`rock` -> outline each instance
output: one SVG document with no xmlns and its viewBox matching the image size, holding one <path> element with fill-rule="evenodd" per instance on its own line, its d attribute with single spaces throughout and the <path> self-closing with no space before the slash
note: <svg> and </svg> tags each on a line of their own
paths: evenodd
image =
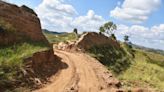
<svg viewBox="0 0 164 92">
<path fill-rule="evenodd" d="M 120 81 L 114 78 L 112 78 L 108 80 L 108 85 L 109 87 L 112 86 L 119 88 L 121 87 L 121 85 Z"/>
<path fill-rule="evenodd" d="M 15 5 L 11 4 L 1 1 L 0 2 L 0 20 L 2 20 L 9 24 L 14 28 L 16 32 L 15 32 L 16 34 L 15 35 L 11 34 L 7 34 L 8 35 L 6 36 L 5 36 L 6 34 L 5 34 L 0 33 L 1 34 L 0 37 L 0 42 L 2 45 L 5 41 L 6 42 L 5 44 L 9 43 L 13 43 L 19 41 L 23 39 L 31 39 L 33 41 L 40 41 L 48 43 L 48 42 L 45 37 L 42 33 L 40 21 L 35 12 L 31 9 L 26 6 L 19 7 Z"/>
<path fill-rule="evenodd" d="M 69 45 L 63 42 L 60 42 L 57 46 L 58 49 L 61 50 L 65 50 L 67 47 Z"/>
<path fill-rule="evenodd" d="M 70 91 L 71 90 L 75 90 L 74 87 L 71 87 Z"/>
<path fill-rule="evenodd" d="M 36 78 L 34 78 L 34 83 L 37 85 L 42 85 L 42 81 L 41 83 L 40 79 Z"/>
<path fill-rule="evenodd" d="M 79 48 L 86 50 L 89 49 L 94 46 L 109 45 L 109 44 L 115 46 L 115 47 L 119 47 L 119 43 L 114 40 L 113 40 L 110 38 L 102 34 L 99 34 L 95 32 L 88 32 L 84 34 L 83 34 L 76 43 L 75 45 Z"/>
</svg>

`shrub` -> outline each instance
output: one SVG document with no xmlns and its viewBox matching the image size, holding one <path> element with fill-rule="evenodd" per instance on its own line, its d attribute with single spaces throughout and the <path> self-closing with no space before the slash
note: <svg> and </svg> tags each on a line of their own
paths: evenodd
<svg viewBox="0 0 164 92">
<path fill-rule="evenodd" d="M 102 46 L 96 47 L 98 46 L 92 47 L 92 48 L 88 50 L 91 54 L 91 55 L 95 55 L 93 56 L 98 59 L 101 63 L 109 67 L 110 71 L 111 70 L 116 74 L 120 74 L 121 72 L 126 70 L 130 65 L 130 59 L 127 55 L 127 52 L 125 51 L 121 48 L 117 48 L 109 45 L 104 45 L 106 46 Z"/>
</svg>

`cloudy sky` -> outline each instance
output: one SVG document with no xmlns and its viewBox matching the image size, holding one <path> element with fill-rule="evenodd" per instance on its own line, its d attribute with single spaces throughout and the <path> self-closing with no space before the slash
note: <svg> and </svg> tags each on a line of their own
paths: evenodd
<svg viewBox="0 0 164 92">
<path fill-rule="evenodd" d="M 125 35 L 129 35 L 132 42 L 136 44 L 141 45 L 148 47 L 160 49 L 164 49 L 164 1 L 162 0 L 6 0 L 9 2 L 16 3 L 14 4 L 20 5 L 25 4 L 30 7 L 34 9 L 38 15 L 41 21 L 42 27 L 52 31 L 59 31 L 57 32 L 64 31 L 70 32 L 76 27 L 80 32 L 87 31 L 98 31 L 99 27 L 104 23 L 108 21 L 112 21 L 117 24 L 118 28 L 119 29 L 115 32 L 119 40 L 123 40 L 123 36 Z"/>
</svg>

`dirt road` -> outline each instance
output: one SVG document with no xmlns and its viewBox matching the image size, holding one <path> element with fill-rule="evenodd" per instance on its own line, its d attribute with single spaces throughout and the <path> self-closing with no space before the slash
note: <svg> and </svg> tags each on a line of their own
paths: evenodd
<svg viewBox="0 0 164 92">
<path fill-rule="evenodd" d="M 67 65 L 63 66 L 67 68 L 61 70 L 60 72 L 56 74 L 50 79 L 51 83 L 44 85 L 46 86 L 34 92 L 115 92 L 119 85 L 119 81 L 113 77 L 111 73 L 101 64 L 95 59 L 83 53 L 73 53 L 64 51 L 56 50 L 55 49 L 55 54 L 62 58 L 62 62 L 66 63 Z"/>
</svg>

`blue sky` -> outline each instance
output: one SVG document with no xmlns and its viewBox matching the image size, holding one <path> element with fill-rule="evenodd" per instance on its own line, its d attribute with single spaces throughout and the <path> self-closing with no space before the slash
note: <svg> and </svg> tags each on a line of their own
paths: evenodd
<svg viewBox="0 0 164 92">
<path fill-rule="evenodd" d="M 14 3 L 18 5 L 26 4 L 28 6 L 34 9 L 38 15 L 41 21 L 42 27 L 48 29 L 52 31 L 64 31 L 71 32 L 73 28 L 77 27 L 80 32 L 87 31 L 98 31 L 98 28 L 104 23 L 108 21 L 112 21 L 117 24 L 118 28 L 119 29 L 115 32 L 119 40 L 124 40 L 122 39 L 124 35 L 129 35 L 130 39 L 133 43 L 153 48 L 162 49 L 164 50 L 164 20 L 163 18 L 164 14 L 163 9 L 164 11 L 164 1 L 160 0 L 102 0 L 49 0 L 8 0 L 9 2 Z"/>
<path fill-rule="evenodd" d="M 118 7 L 118 2 L 120 2 L 122 4 L 124 0 L 106 0 L 102 2 L 103 1 L 98 0 L 94 1 L 96 0 L 65 0 L 65 3 L 70 4 L 75 7 L 75 8 L 78 12 L 78 15 L 85 15 L 88 10 L 94 10 L 97 15 L 99 15 L 103 16 L 103 18 L 107 20 L 111 20 L 117 22 L 122 22 L 127 24 L 130 25 L 134 24 L 135 23 L 131 23 L 127 22 L 129 23 L 123 21 L 117 20 L 109 16 L 111 15 L 109 14 L 111 10 L 113 10 L 117 5 Z M 164 19 L 162 19 L 164 15 L 164 11 L 163 13 L 164 7 L 164 2 L 161 2 L 161 4 L 157 10 L 148 17 L 150 18 L 146 21 L 145 21 L 142 23 L 141 24 L 145 26 L 150 27 L 154 25 L 158 25 L 159 24 L 164 23 Z M 34 9 L 41 3 L 42 3 L 42 0 L 9 0 L 9 1 L 18 5 L 20 5 L 24 4 L 29 6 L 30 7 Z"/>
<path fill-rule="evenodd" d="M 72 5 L 78 10 L 80 16 L 81 15 L 85 15 L 88 10 L 90 9 L 94 10 L 97 15 L 100 15 L 107 20 L 111 20 L 119 23 L 122 22 L 124 23 L 124 21 L 120 21 L 115 19 L 109 16 L 111 15 L 109 14 L 111 10 L 113 10 L 118 4 L 118 2 L 123 3 L 123 0 L 103 0 L 105 1 L 97 0 L 70 0 L 66 2 Z M 155 11 L 155 12 L 151 14 L 148 20 L 142 23 L 142 25 L 150 27 L 156 24 L 159 24 L 164 23 L 164 20 L 160 20 L 163 18 L 164 14 L 163 9 L 164 11 L 164 3 L 163 1 L 160 7 L 159 5 L 159 9 Z M 131 23 L 127 23 L 125 24 L 132 25 Z"/>
</svg>

